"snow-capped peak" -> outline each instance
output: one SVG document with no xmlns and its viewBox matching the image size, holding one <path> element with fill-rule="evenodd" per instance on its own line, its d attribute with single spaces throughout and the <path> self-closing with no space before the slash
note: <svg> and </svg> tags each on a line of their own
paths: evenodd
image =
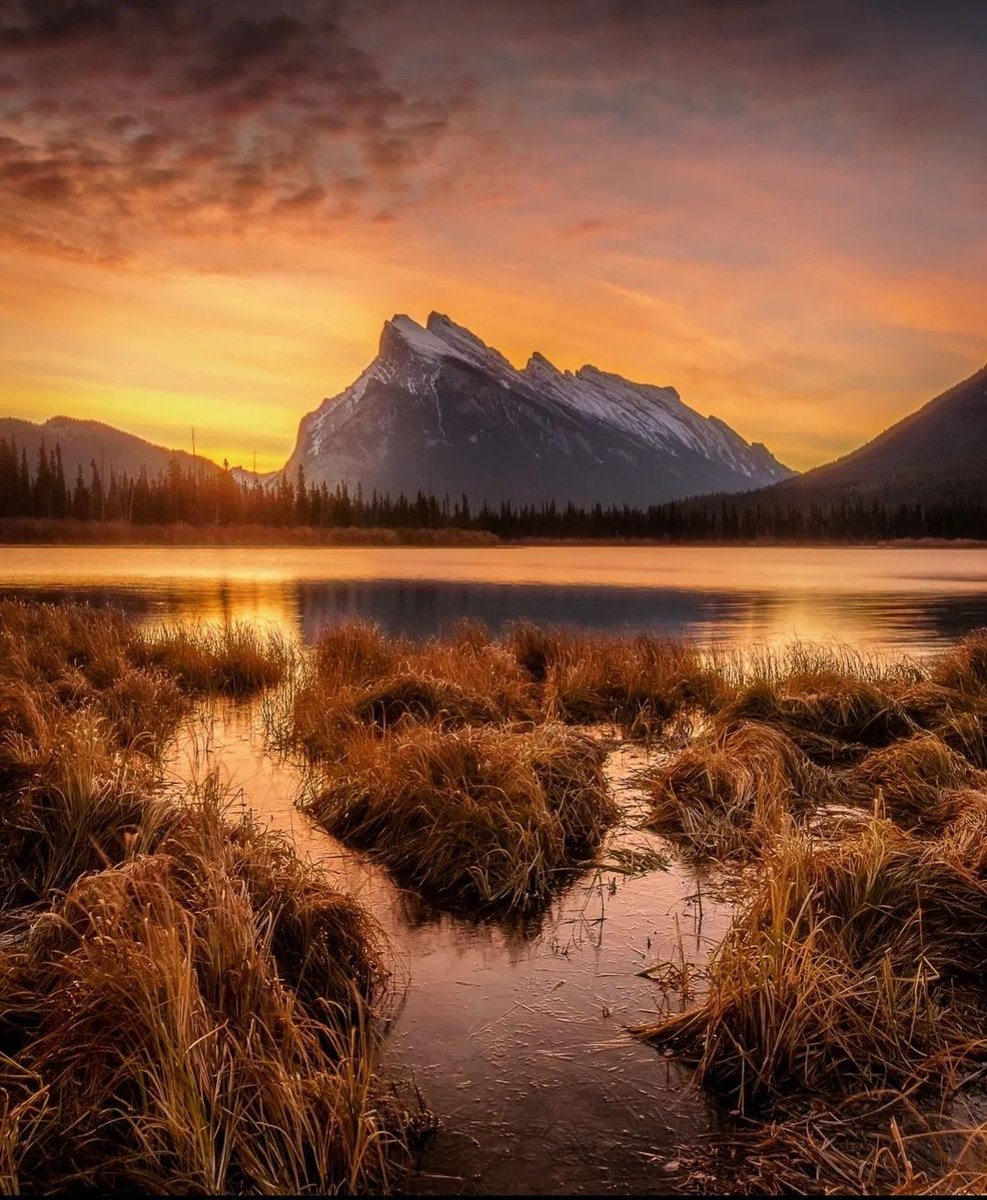
<svg viewBox="0 0 987 1200">
<path fill-rule="evenodd" d="M 449 355 L 485 368 L 515 374 L 514 369 L 505 356 L 495 349 L 489 346 L 468 329 L 455 323 L 446 315 L 433 311 L 428 315 L 426 327 L 429 333 L 441 341 Z"/>
<path fill-rule="evenodd" d="M 432 359 L 437 359 L 445 353 L 446 349 L 443 342 L 406 314 L 397 314 L 386 322 L 382 331 L 380 345 L 380 354 L 385 356 L 394 337 L 400 344 L 408 348 L 421 357 Z"/>
</svg>

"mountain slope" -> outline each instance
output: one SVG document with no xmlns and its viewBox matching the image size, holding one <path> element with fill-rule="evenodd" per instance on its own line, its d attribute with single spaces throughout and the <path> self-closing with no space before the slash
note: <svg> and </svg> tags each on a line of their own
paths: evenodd
<svg viewBox="0 0 987 1200">
<path fill-rule="evenodd" d="M 849 498 L 873 498 L 892 504 L 959 499 L 987 501 L 987 366 L 944 392 L 861 447 L 834 462 L 818 467 L 773 489 L 769 494 L 829 498 L 838 493 Z"/>
<path fill-rule="evenodd" d="M 171 459 L 177 459 L 185 471 L 194 463 L 206 471 L 218 471 L 216 464 L 198 454 L 195 459 L 185 451 L 167 449 L 100 422 L 57 416 L 40 424 L 17 418 L 0 418 L 0 438 L 15 441 L 18 448 L 26 451 L 31 471 L 35 469 L 40 445 L 43 440 L 48 451 L 53 452 L 56 444 L 60 446 L 66 480 L 70 486 L 80 465 L 87 479 L 92 461 L 102 468 L 108 480 L 111 471 L 136 476 L 143 467 L 151 479 L 166 470 Z"/>
<path fill-rule="evenodd" d="M 683 403 L 674 389 L 637 384 L 587 365 L 576 372 L 562 372 L 536 353 L 522 370 L 515 369 L 503 355 L 441 314 L 431 313 L 425 328 L 401 314 L 384 324 L 378 356 L 352 385 L 303 418 L 286 473 L 302 467 L 308 480 L 397 494 L 425 491 L 457 498 L 465 492 L 472 503 L 568 501 L 583 505 L 621 503 L 641 506 L 702 492 L 750 490 L 787 477 L 792 473 L 759 444 L 750 445 L 717 418 L 704 418 Z"/>
</svg>

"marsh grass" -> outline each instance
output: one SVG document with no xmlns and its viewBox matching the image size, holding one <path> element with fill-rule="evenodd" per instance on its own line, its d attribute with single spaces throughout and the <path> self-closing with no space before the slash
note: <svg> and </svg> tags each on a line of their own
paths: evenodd
<svg viewBox="0 0 987 1200">
<path fill-rule="evenodd" d="M 708 707 L 721 684 L 713 665 L 693 647 L 647 636 L 611 637 L 519 624 L 496 640 L 475 623 L 463 622 L 447 636 L 417 641 L 388 637 L 366 622 L 350 622 L 325 632 L 312 652 L 310 673 L 296 692 L 293 718 L 278 731 L 279 738 L 302 746 L 313 759 L 338 754 L 349 730 L 361 725 L 384 731 L 403 717 L 451 728 L 492 723 L 560 721 L 569 725 L 615 723 L 630 738 L 652 738 L 691 706 Z"/>
<path fill-rule="evenodd" d="M 247 623 L 235 622 L 220 627 L 179 625 L 136 630 L 128 648 L 128 656 L 135 666 L 162 671 L 175 681 L 182 690 L 194 695 L 219 694 L 234 696 L 251 695 L 282 682 L 292 662 L 293 652 L 287 641 L 278 633 L 263 634 Z"/>
<path fill-rule="evenodd" d="M 981 1105 L 949 1100 L 940 1107 L 922 1107 L 906 1094 L 893 1092 L 847 1098 L 836 1111 L 826 1112 L 815 1106 L 742 1129 L 722 1140 L 703 1160 L 716 1173 L 718 1160 L 734 1161 L 733 1190 L 752 1195 L 982 1195 L 987 1184 L 987 1125 L 975 1113 Z"/>
<path fill-rule="evenodd" d="M 660 733 L 672 718 L 689 706 L 710 707 L 718 693 L 722 680 L 708 654 L 704 656 L 693 645 L 647 635 L 611 636 L 560 629 L 542 629 L 523 623 L 511 629 L 506 641 L 520 667 L 536 682 L 544 685 L 546 712 L 569 724 L 592 724 L 609 721 L 621 727 L 627 737 L 649 737 Z"/>
<path fill-rule="evenodd" d="M 889 1095 L 917 1107 L 956 1088 L 987 1059 L 987 742 L 987 633 L 973 635 L 924 666 L 802 644 L 734 659 L 648 637 L 609 637 L 522 625 L 496 639 L 474 624 L 434 639 L 390 638 L 365 623 L 336 627 L 306 655 L 246 627 L 138 629 L 113 612 L 0 602 L 0 1058 L 0 1188 L 5 1190 L 364 1191 L 391 1187 L 410 1158 L 401 1117 L 384 1097 L 375 1071 L 378 1017 L 387 996 L 385 954 L 374 923 L 282 844 L 246 821 L 228 825 L 212 793 L 177 801 L 162 792 L 157 759 L 195 697 L 260 694 L 270 737 L 309 755 L 308 809 L 327 828 L 385 863 L 399 882 L 452 911 L 532 922 L 575 867 L 593 858 L 618 814 L 601 771 L 607 748 L 570 727 L 611 723 L 627 738 L 661 741 L 670 758 L 650 774 L 651 824 L 696 854 L 727 860 L 750 888 L 701 981 L 670 971 L 660 982 L 689 1006 L 636 1030 L 643 1038 L 692 1060 L 705 1086 L 743 1113 L 768 1115 L 779 1146 L 802 1119 L 807 1150 L 778 1186 L 856 1179 L 869 1189 L 968 1190 L 983 1182 L 983 1126 L 933 1130 L 954 1139 L 939 1171 L 910 1155 L 912 1131 L 876 1133 L 873 1153 L 795 1111 L 811 1104 L 849 1133 L 853 1105 L 874 1116 Z"/>
<path fill-rule="evenodd" d="M 815 766 L 787 735 L 774 727 L 753 722 L 720 726 L 645 775 L 650 810 L 645 823 L 700 855 L 718 858 L 746 857 L 760 852 L 795 819 L 805 817 L 815 806 L 832 795 L 832 781 L 827 773 Z"/>
<path fill-rule="evenodd" d="M 881 1088 L 940 1087 L 961 1061 L 987 1052 L 983 1029 L 987 1008 L 982 969 L 987 947 L 987 890 L 982 880 L 943 845 L 917 839 L 878 814 L 856 836 L 834 844 L 818 844 L 799 832 L 776 841 L 749 899 L 711 961 L 708 994 L 693 1010 L 638 1028 L 639 1036 L 695 1060 L 700 1080 L 747 1112 L 797 1093 L 835 1097 Z"/>
<path fill-rule="evenodd" d="M 751 720 L 771 725 L 783 732 L 810 757 L 822 764 L 840 764 L 860 758 L 871 746 L 885 746 L 915 731 L 916 726 L 894 694 L 879 684 L 865 679 L 820 674 L 816 676 L 793 676 L 776 686 L 762 680 L 746 686 L 722 707 L 720 716 L 723 721 Z"/>
<path fill-rule="evenodd" d="M 930 670 L 930 679 L 932 683 L 966 696 L 983 697 L 987 691 L 987 629 L 979 629 L 969 634 L 937 657 Z"/>
<path fill-rule="evenodd" d="M 855 766 L 840 776 L 838 785 L 843 800 L 869 806 L 879 797 L 885 811 L 897 823 L 907 829 L 938 829 L 949 816 L 951 809 L 943 804 L 943 793 L 987 788 L 987 773 L 976 768 L 963 755 L 952 749 L 934 733 L 919 733 L 871 753 Z"/>
<path fill-rule="evenodd" d="M 343 759 L 325 768 L 316 792 L 307 802 L 308 811 L 333 834 L 368 850 L 387 865 L 397 880 L 446 905 L 523 910 L 543 904 L 572 868 L 592 855 L 618 814 L 601 769 L 606 754 L 595 741 L 552 724 L 531 730 L 493 727 L 452 730 L 409 722 L 381 737 L 366 731 L 350 737 Z"/>
<path fill-rule="evenodd" d="M 68 887 L 80 874 L 103 867 L 143 848 L 143 841 L 165 812 L 160 802 L 150 794 L 152 775 L 145 761 L 124 756 L 114 744 L 105 720 L 88 712 L 51 716 L 35 741 L 6 739 L 6 764 L 17 761 L 21 786 L 4 792 L 0 825 L 0 900 L 5 908 L 48 901 L 52 892 Z"/>
<path fill-rule="evenodd" d="M 300 745 L 312 760 L 343 754 L 349 738 L 365 729 L 381 736 L 402 720 L 438 725 L 448 729 L 521 720 L 538 721 L 542 713 L 536 690 L 503 646 L 491 640 L 480 627 L 463 623 L 448 637 L 415 643 L 402 638 L 388 639 L 379 629 L 364 622 L 352 622 L 325 632 L 313 650 L 310 669 L 292 693 L 290 715 L 281 714 L 270 731 L 279 745 Z"/>
<path fill-rule="evenodd" d="M 104 847 L 102 868 L 82 873 L 34 917 L 28 937 L 0 954 L 0 1044 L 17 1059 L 0 1058 L 0 1080 L 7 1097 L 0 1168 L 20 1186 L 217 1194 L 355 1191 L 384 1189 L 409 1162 L 401 1123 L 377 1081 L 375 1021 L 388 989 L 385 954 L 377 928 L 353 900 L 334 892 L 317 869 L 302 865 L 287 844 L 246 820 L 229 826 L 209 785 L 198 797 L 148 806 L 122 845 Z M 42 833 L 58 836 L 61 828 L 49 825 Z"/>
<path fill-rule="evenodd" d="M 376 923 L 351 899 L 335 891 L 319 869 L 300 863 L 289 844 L 245 819 L 232 823 L 225 817 L 226 800 L 211 777 L 187 794 L 165 789 L 158 759 L 177 723 L 189 712 L 189 694 L 250 692 L 280 680 L 291 663 L 285 646 L 240 628 L 142 633 L 119 617 L 82 608 L 0 604 L 0 1106 L 0 1187 L 5 1191 L 77 1191 L 217 1194 L 387 1191 L 410 1165 L 406 1117 L 388 1097 L 376 1073 L 380 1024 L 390 996 L 386 949 Z"/>
</svg>

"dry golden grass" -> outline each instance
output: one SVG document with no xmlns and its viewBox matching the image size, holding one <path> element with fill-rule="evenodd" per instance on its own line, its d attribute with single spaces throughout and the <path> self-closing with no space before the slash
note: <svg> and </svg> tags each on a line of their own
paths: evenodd
<svg viewBox="0 0 987 1200">
<path fill-rule="evenodd" d="M 288 849 L 247 824 L 229 830 L 213 803 L 175 812 L 170 830 L 154 850 L 79 878 L 50 912 L 40 915 L 23 946 L 0 957 L 3 1039 L 16 1044 L 17 1078 L 8 1078 L 8 1096 L 43 1110 L 31 1128 L 16 1130 L 10 1158 L 22 1186 L 215 1194 L 356 1191 L 384 1188 L 408 1157 L 400 1130 L 377 1096 L 373 1018 L 386 978 L 373 927 L 356 904 L 332 891 L 320 876 L 300 866 Z"/>
<path fill-rule="evenodd" d="M 311 814 L 335 835 L 372 851 L 400 881 L 448 905 L 521 910 L 541 905 L 571 868 L 591 856 L 617 813 L 602 774 L 603 751 L 595 741 L 549 724 L 530 731 L 495 727 L 453 730 L 407 722 L 382 738 L 361 730 L 348 739 L 344 758 L 326 768 L 318 791 L 307 804 Z"/>
<path fill-rule="evenodd" d="M 546 712 L 569 724 L 612 722 L 621 726 L 628 737 L 649 737 L 661 732 L 672 717 L 687 707 L 709 707 L 723 683 L 713 666 L 691 645 L 648 635 L 628 636 L 602 635 L 558 629 L 542 629 L 522 623 L 512 629 L 505 641 L 519 664 L 534 681 L 543 684 Z"/>
<path fill-rule="evenodd" d="M 871 746 L 884 746 L 913 732 L 916 727 L 891 690 L 865 679 L 820 673 L 814 676 L 793 676 L 776 685 L 762 680 L 745 686 L 721 708 L 720 718 L 724 721 L 752 720 L 773 726 L 784 732 L 813 760 L 822 764 L 838 764 L 856 760 Z"/>
<path fill-rule="evenodd" d="M 375 1071 L 380 1010 L 387 997 L 386 953 L 377 927 L 354 901 L 336 892 L 317 869 L 301 864 L 288 844 L 245 821 L 230 826 L 211 782 L 202 794 L 178 798 L 163 792 L 155 760 L 195 692 L 248 692 L 280 679 L 289 661 L 281 646 L 241 629 L 144 634 L 116 616 L 80 608 L 0 604 L 0 1119 L 0 1190 L 260 1194 L 388 1191 L 411 1163 L 404 1118 L 385 1096 Z"/>
<path fill-rule="evenodd" d="M 363 728 L 382 734 L 404 719 L 448 728 L 541 719 L 540 702 L 530 681 L 524 677 L 506 648 L 490 640 L 479 627 L 463 624 L 450 637 L 413 643 L 405 639 L 389 639 L 375 627 L 360 621 L 327 630 L 313 649 L 312 668 L 294 693 L 291 713 L 270 725 L 276 741 L 300 745 L 313 760 L 342 754 L 349 738 Z"/>
<path fill-rule="evenodd" d="M 0 788 L 7 770 L 17 771 L 17 761 L 27 742 L 42 740 L 51 713 L 89 712 L 106 722 L 106 738 L 122 749 L 157 757 L 181 720 L 191 709 L 190 696 L 211 693 L 238 695 L 253 693 L 281 681 L 292 664 L 293 652 L 281 637 L 261 635 L 248 626 L 234 625 L 219 629 L 195 626 L 153 630 L 139 629 L 120 613 L 73 604 L 57 605 L 0 601 Z M 19 741 L 16 754 L 7 743 L 11 737 Z"/>
<path fill-rule="evenodd" d="M 247 623 L 235 623 L 219 627 L 181 625 L 136 631 L 128 648 L 128 656 L 137 667 L 157 669 L 167 674 L 185 691 L 197 695 L 214 693 L 236 696 L 253 694 L 282 681 L 291 662 L 292 654 L 288 643 L 277 633 L 261 634 Z"/>
<path fill-rule="evenodd" d="M 301 744 L 312 757 L 338 754 L 349 730 L 358 724 L 387 728 L 403 716 L 450 727 L 500 722 L 559 720 L 568 724 L 617 723 L 629 737 L 650 737 L 662 731 L 670 719 L 689 708 L 709 706 L 723 684 L 715 669 L 692 647 L 648 636 L 609 637 L 519 624 L 498 640 L 473 623 L 463 623 L 448 636 L 416 642 L 402 638 L 389 639 L 373 626 L 357 621 L 324 632 L 312 654 L 312 671 L 297 692 L 293 717 L 275 732 L 280 740 Z"/>
<path fill-rule="evenodd" d="M 375 1020 L 388 980 L 377 928 L 354 901 L 335 892 L 317 870 L 302 865 L 287 844 L 249 824 L 227 825 L 213 794 L 186 805 L 160 800 L 129 813 L 130 825 L 105 830 L 98 868 L 87 867 L 37 914 L 27 937 L 0 953 L 0 1039 L 9 1057 L 0 1060 L 0 1083 L 7 1105 L 1 1124 L 0 1180 L 26 1190 L 94 1188 L 115 1191 L 283 1194 L 386 1189 L 410 1162 L 404 1134 L 375 1077 Z M 66 841 L 61 815 L 47 812 L 38 818 L 38 837 Z"/>
<path fill-rule="evenodd" d="M 888 815 L 905 829 L 938 829 L 949 815 L 943 811 L 942 793 L 950 790 L 987 788 L 987 773 L 979 770 L 932 733 L 919 733 L 882 749 L 873 751 L 854 767 L 840 775 L 837 786 L 844 802 L 870 806 L 879 799 Z"/>
<path fill-rule="evenodd" d="M 983 1030 L 987 1012 L 982 970 L 987 947 L 987 887 L 979 876 L 937 843 L 925 843 L 877 816 L 857 836 L 835 844 L 816 844 L 803 833 L 776 840 L 765 861 L 761 878 L 711 962 L 709 992 L 697 1007 L 638 1029 L 639 1036 L 695 1059 L 701 1080 L 746 1111 L 804 1093 L 836 1098 L 865 1090 L 942 1086 L 964 1059 L 987 1051 Z"/>
<path fill-rule="evenodd" d="M 965 695 L 981 697 L 987 694 L 987 629 L 981 629 L 971 633 L 940 655 L 932 665 L 929 673 L 931 682 Z"/>
<path fill-rule="evenodd" d="M 789 826 L 791 818 L 806 815 L 815 805 L 832 796 L 832 783 L 827 773 L 813 764 L 791 739 L 773 726 L 747 722 L 714 729 L 650 773 L 647 780 L 650 809 L 649 824 L 699 854 L 722 858 L 756 855 Z"/>
<path fill-rule="evenodd" d="M 149 796 L 151 777 L 146 761 L 121 754 L 114 744 L 105 720 L 86 712 L 45 715 L 34 738 L 18 738 L 9 734 L 0 747 L 0 759 L 7 784 L 0 798 L 0 903 L 5 907 L 49 901 L 52 892 L 65 888 L 84 872 L 99 869 L 145 847 L 142 840 L 156 824 L 155 815 L 162 811 L 160 803 Z"/>
</svg>

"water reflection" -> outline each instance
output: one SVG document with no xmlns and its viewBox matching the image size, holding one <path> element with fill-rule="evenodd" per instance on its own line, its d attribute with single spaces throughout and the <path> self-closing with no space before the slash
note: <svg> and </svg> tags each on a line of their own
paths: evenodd
<svg viewBox="0 0 987 1200">
<path fill-rule="evenodd" d="M 622 547 L 531 547 L 514 549 L 432 550 L 321 550 L 0 548 L 0 593 L 115 604 L 150 617 L 244 620 L 276 627 L 310 641 L 326 626 L 354 616 L 367 617 L 391 632 L 431 634 L 464 617 L 478 619 L 496 631 L 519 619 L 607 630 L 644 629 L 716 643 L 782 642 L 797 637 L 923 652 L 987 622 L 987 552 L 972 550 L 818 550 Z"/>
<path fill-rule="evenodd" d="M 441 1131 L 411 1189 L 426 1194 L 512 1194 L 533 1189 L 551 1194 L 654 1194 L 677 1182 L 659 1163 L 676 1159 L 679 1145 L 716 1128 L 719 1118 L 697 1089 L 687 1087 L 690 1072 L 628 1036 L 625 1027 L 649 1018 L 663 1003 L 663 993 L 640 972 L 662 957 L 702 962 L 724 933 L 732 914 L 729 904 L 711 897 L 696 901 L 706 882 L 693 866 L 681 861 L 640 876 L 618 875 L 603 866 L 584 871 L 539 920 L 519 924 L 471 921 L 443 914 L 394 887 L 386 873 L 309 822 L 293 803 L 304 781 L 297 767 L 266 748 L 257 705 L 216 704 L 202 709 L 169 755 L 168 770 L 181 780 L 202 778 L 212 770 L 260 820 L 288 834 L 301 854 L 325 867 L 340 888 L 358 896 L 382 923 L 392 947 L 398 976 L 409 984 L 387 1039 L 385 1068 L 419 1085 L 441 1117 Z M 650 761 L 646 749 L 629 747 L 612 754 L 607 770 L 617 798 L 630 815 L 640 801 L 633 787 L 634 774 Z M 656 836 L 623 825 L 613 831 L 608 849 L 646 839 L 654 847 L 665 846 Z"/>
</svg>

